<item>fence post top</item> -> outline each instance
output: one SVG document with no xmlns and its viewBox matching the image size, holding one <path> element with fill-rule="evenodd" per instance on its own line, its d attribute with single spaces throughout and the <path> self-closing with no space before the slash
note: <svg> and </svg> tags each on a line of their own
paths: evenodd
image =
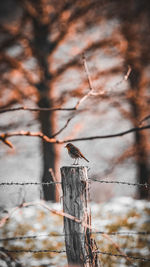
<svg viewBox="0 0 150 267">
<path fill-rule="evenodd" d="M 64 169 L 73 169 L 71 168 L 76 169 L 82 169 L 86 168 L 87 170 L 88 166 L 79 165 L 75 166 L 77 165 L 72 165 L 70 166 L 63 166 L 60 168 L 61 170 Z"/>
</svg>

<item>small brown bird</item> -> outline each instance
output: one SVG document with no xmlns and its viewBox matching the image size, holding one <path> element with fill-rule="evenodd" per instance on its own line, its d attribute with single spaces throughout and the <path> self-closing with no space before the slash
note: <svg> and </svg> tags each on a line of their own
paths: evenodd
<svg viewBox="0 0 150 267">
<path fill-rule="evenodd" d="M 78 165 L 79 161 L 79 158 L 83 158 L 84 159 L 88 162 L 89 162 L 80 151 L 77 147 L 70 143 L 69 143 L 65 146 L 68 150 L 68 154 L 73 158 L 74 158 L 74 162 L 73 165 Z"/>
</svg>

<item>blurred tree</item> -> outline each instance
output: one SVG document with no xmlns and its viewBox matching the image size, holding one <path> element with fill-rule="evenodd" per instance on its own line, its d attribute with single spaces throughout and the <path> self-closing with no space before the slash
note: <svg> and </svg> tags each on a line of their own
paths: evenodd
<svg viewBox="0 0 150 267">
<path fill-rule="evenodd" d="M 126 115 L 131 122 L 135 127 L 139 127 L 139 122 L 148 114 L 149 110 L 150 97 L 149 90 L 149 86 L 150 78 L 147 74 L 150 66 L 150 52 L 149 48 L 150 42 L 150 36 L 149 32 L 150 22 L 150 2 L 146 0 L 142 1 L 120 1 L 116 0 L 114 3 L 114 13 L 109 13 L 110 17 L 117 16 L 120 22 L 120 30 L 123 36 L 124 40 L 124 46 L 122 50 L 122 55 L 124 60 L 124 64 L 130 66 L 132 70 L 131 74 L 129 77 L 130 86 L 128 88 L 125 99 L 130 105 L 130 110 L 128 115 Z M 134 143 L 130 155 L 134 157 L 136 161 L 137 171 L 137 178 L 140 183 L 150 183 L 150 162 L 149 139 L 149 131 L 140 131 L 135 133 Z M 138 193 L 140 198 L 146 198 L 150 197 L 148 190 L 145 190 L 145 188 L 140 188 Z"/>
<path fill-rule="evenodd" d="M 122 16 L 122 32 L 128 44 L 124 56 L 126 64 L 130 65 L 133 71 L 131 73 L 129 81 L 130 81 L 129 94 L 130 94 L 129 101 L 131 108 L 131 114 L 132 121 L 135 127 L 138 126 L 139 122 L 148 114 L 150 97 L 149 90 L 149 75 L 147 78 L 147 71 L 150 65 L 150 53 L 149 49 L 150 41 L 149 29 L 150 25 L 150 1 L 133 1 L 130 5 L 124 4 L 123 12 Z M 150 162 L 149 139 L 149 131 L 140 132 L 136 132 L 134 141 L 136 162 L 137 164 L 137 176 L 139 183 L 150 183 Z M 145 188 L 140 188 L 139 193 L 139 198 L 146 198 L 150 197 L 149 191 L 144 189 Z M 126 15 L 125 9 L 129 9 Z"/>
<path fill-rule="evenodd" d="M 78 56 L 81 52 L 99 47 L 102 41 L 94 42 L 87 46 L 88 40 L 84 47 L 77 54 L 72 60 L 66 60 L 65 64 L 61 64 L 61 59 L 58 65 L 57 70 L 53 72 L 51 64 L 53 55 L 61 44 L 68 36 L 76 33 L 78 29 L 75 28 L 81 26 L 80 32 L 91 24 L 96 23 L 96 18 L 94 19 L 96 12 L 98 1 L 86 1 L 82 2 L 78 0 L 74 1 L 61 1 L 58 5 L 58 1 L 38 0 L 36 1 L 32 0 L 14 1 L 14 4 L 19 6 L 19 13 L 15 13 L 11 17 L 9 7 L 7 7 L 7 12 L 8 21 L 4 15 L 4 22 L 1 26 L 1 65 L 3 76 L 1 81 L 1 85 L 4 90 L 0 93 L 6 96 L 6 85 L 10 91 L 6 100 L 1 102 L 1 107 L 8 107 L 16 103 L 20 103 L 27 99 L 34 99 L 39 107 L 49 108 L 57 105 L 61 105 L 65 103 L 66 95 L 62 92 L 56 102 L 56 91 L 54 90 L 53 81 L 69 68 L 81 65 L 79 62 L 81 60 Z M 58 153 L 54 144 L 43 142 L 43 172 L 42 183 L 52 179 L 49 172 L 49 168 L 52 168 L 56 173 L 58 161 Z M 38 118 L 41 126 L 41 131 L 46 135 L 52 137 L 56 130 L 56 117 L 55 113 L 49 112 L 45 113 L 40 110 Z M 43 186 L 45 200 L 55 200 L 55 195 L 53 187 Z M 101 18 L 97 15 L 97 21 Z M 9 20 L 13 24 L 8 24 Z M 82 95 L 81 91 L 78 95 Z M 6 6 L 2 4 L 1 7 Z M 30 63 L 32 67 L 29 68 Z"/>
<path fill-rule="evenodd" d="M 143 1 L 113 1 L 84 0 L 86 1 L 72 0 L 61 1 L 53 0 L 8 0 L 12 4 L 9 6 L 7 1 L 0 3 L 1 9 L 1 14 L 6 13 L 1 18 L 1 28 L 0 46 L 1 54 L 0 59 L 1 63 L 1 79 L 0 83 L 2 88 L 0 92 L 1 100 L 0 104 L 1 108 L 8 107 L 18 103 L 24 103 L 29 99 L 37 104 L 38 107 L 46 107 L 61 106 L 65 104 L 71 96 L 76 97 L 81 97 L 86 91 L 87 83 L 84 76 L 78 83 L 72 85 L 69 89 L 63 90 L 60 85 L 59 93 L 56 89 L 56 81 L 60 81 L 61 75 L 72 69 L 77 69 L 80 73 L 82 68 L 80 60 L 82 52 L 88 52 L 89 58 L 94 61 L 92 54 L 103 49 L 105 54 L 114 54 L 123 59 L 123 64 L 107 68 L 102 71 L 97 71 L 99 67 L 98 63 L 92 76 L 92 80 L 97 83 L 98 92 L 105 91 L 107 81 L 103 82 L 103 76 L 107 79 L 111 76 L 122 73 L 125 66 L 130 65 L 132 69 L 130 77 L 130 85 L 128 89 L 120 91 L 114 90 L 113 94 L 92 98 L 92 103 L 99 101 L 102 97 L 118 110 L 121 114 L 135 126 L 148 111 L 149 96 L 147 91 L 150 77 L 146 77 L 149 64 L 149 34 L 148 36 L 150 18 L 149 13 L 149 1 Z M 129 157 L 135 157 L 138 173 L 139 182 L 143 183 L 147 182 L 150 176 L 148 142 L 148 132 L 135 132 L 135 142 L 132 148 L 128 147 L 126 151 L 114 162 L 122 162 Z M 43 170 L 42 183 L 52 179 L 49 172 L 49 168 L 53 169 L 57 176 L 59 153 L 54 144 L 50 144 L 43 142 Z M 56 131 L 57 125 L 57 117 L 56 113 L 40 111 L 38 117 L 41 127 L 41 131 L 48 136 L 53 136 Z M 53 188 L 43 187 L 45 200 L 55 200 L 55 195 Z M 144 190 L 140 189 L 139 194 L 141 198 L 148 198 L 148 193 Z M 131 110 L 127 110 L 124 106 L 123 102 L 130 104 Z M 106 30 L 106 34 L 103 34 L 103 28 L 112 20 Z M 96 107 L 95 113 L 97 110 L 97 105 L 90 105 L 91 111 Z M 13 3 L 17 8 L 10 12 Z M 85 34 L 83 43 L 81 38 L 83 31 Z M 120 23 L 116 31 L 115 22 Z M 65 49 L 69 51 L 67 55 Z M 130 149 L 130 156 L 128 152 Z"/>
</svg>

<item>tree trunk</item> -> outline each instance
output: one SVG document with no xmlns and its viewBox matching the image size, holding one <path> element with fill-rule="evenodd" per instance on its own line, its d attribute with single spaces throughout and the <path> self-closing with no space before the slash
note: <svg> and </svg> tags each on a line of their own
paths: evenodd
<svg viewBox="0 0 150 267">
<path fill-rule="evenodd" d="M 42 147 L 43 163 L 43 167 L 42 182 L 46 182 L 53 181 L 51 175 L 49 171 L 50 167 L 56 174 L 56 163 L 58 154 L 55 148 L 55 145 L 53 144 L 42 141 Z M 54 132 L 55 126 L 55 117 L 54 113 L 46 112 L 40 112 L 39 115 L 39 119 L 41 126 L 41 131 L 46 135 L 50 137 Z M 55 187 L 54 185 L 44 186 L 43 184 L 43 187 L 44 199 L 48 201 L 49 200 L 54 200 L 56 199 L 55 194 Z M 38 104 L 39 104 L 39 107 L 50 107 L 50 105 L 48 99 L 43 97 L 44 98 L 41 98 Z"/>
<path fill-rule="evenodd" d="M 147 147 L 148 142 L 147 137 L 147 132 L 142 131 L 134 132 L 135 140 L 136 156 L 135 154 L 137 169 L 137 176 L 138 182 L 143 184 L 145 183 L 149 183 L 150 172 L 149 165 L 149 157 Z M 141 95 L 142 88 L 140 88 L 140 79 L 142 71 L 142 69 L 138 71 L 138 70 L 135 69 L 135 66 L 133 66 L 133 69 L 130 77 L 131 89 L 133 92 L 134 97 L 131 98 L 130 102 L 133 115 L 135 121 L 134 126 L 136 127 L 140 126 L 138 124 L 142 118 L 143 111 L 144 107 L 143 108 L 144 103 L 141 103 L 140 99 Z M 138 187 L 138 197 L 141 199 L 145 199 L 149 198 L 149 192 L 142 187 Z"/>
<path fill-rule="evenodd" d="M 51 83 L 51 74 L 49 70 L 50 68 L 48 58 L 54 47 L 49 40 L 49 24 L 44 24 L 42 15 L 43 16 L 41 7 L 40 5 L 42 1 L 38 0 L 33 3 L 38 15 L 36 17 L 32 16 L 33 30 L 33 37 L 32 50 L 34 55 L 37 60 L 40 70 L 40 78 L 39 82 L 35 85 L 38 91 L 39 96 L 38 107 L 44 107 L 51 108 L 53 105 L 52 101 L 53 95 Z M 56 151 L 56 145 L 52 144 L 42 141 L 43 166 L 42 182 L 51 181 L 52 178 L 49 172 L 49 168 L 53 169 L 54 175 L 56 172 L 56 165 L 58 158 L 58 154 Z M 54 112 L 39 112 L 39 121 L 41 125 L 41 131 L 46 135 L 50 137 L 55 131 L 56 125 L 56 116 Z M 53 184 L 49 186 L 43 186 L 44 198 L 46 200 L 56 200 L 55 193 L 55 189 Z"/>
<path fill-rule="evenodd" d="M 143 83 L 144 71 L 144 63 L 142 57 L 142 53 L 140 49 L 139 39 L 138 38 L 139 32 L 138 25 L 134 20 L 137 16 L 131 12 L 132 14 L 128 15 L 128 21 L 124 22 L 124 26 L 122 29 L 123 35 L 124 33 L 125 38 L 128 42 L 128 47 L 125 56 L 126 61 L 125 63 L 130 66 L 132 70 L 129 79 L 130 83 L 129 94 L 130 96 L 129 101 L 131 108 L 131 120 L 135 127 L 139 127 L 139 122 L 144 116 L 147 112 L 147 108 L 145 105 L 146 100 L 144 95 L 146 95 L 145 90 Z M 148 131 L 139 131 L 134 133 L 134 137 L 135 149 L 136 150 L 135 154 L 137 173 L 137 178 L 138 182 L 143 184 L 145 183 L 149 183 L 150 171 L 149 164 L 148 141 Z M 150 197 L 149 192 L 142 187 L 138 187 L 138 197 L 141 199 L 146 199 Z"/>
</svg>

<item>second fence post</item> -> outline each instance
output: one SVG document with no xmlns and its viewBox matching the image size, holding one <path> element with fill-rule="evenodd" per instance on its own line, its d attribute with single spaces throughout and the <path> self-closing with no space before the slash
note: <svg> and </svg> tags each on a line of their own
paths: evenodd
<svg viewBox="0 0 150 267">
<path fill-rule="evenodd" d="M 61 167 L 62 188 L 63 192 L 63 206 L 64 212 L 77 218 L 82 222 L 77 222 L 68 218 L 64 217 L 64 224 L 65 238 L 66 250 L 68 262 L 71 265 L 75 264 L 79 266 L 89 267 L 90 266 L 95 267 L 99 267 L 100 265 L 97 255 L 94 251 L 96 249 L 96 245 L 95 241 L 91 238 L 90 229 L 86 225 L 90 225 L 91 218 L 90 216 L 88 204 L 88 197 L 87 168 L 83 166 L 77 166 L 73 167 L 71 166 Z"/>
</svg>

